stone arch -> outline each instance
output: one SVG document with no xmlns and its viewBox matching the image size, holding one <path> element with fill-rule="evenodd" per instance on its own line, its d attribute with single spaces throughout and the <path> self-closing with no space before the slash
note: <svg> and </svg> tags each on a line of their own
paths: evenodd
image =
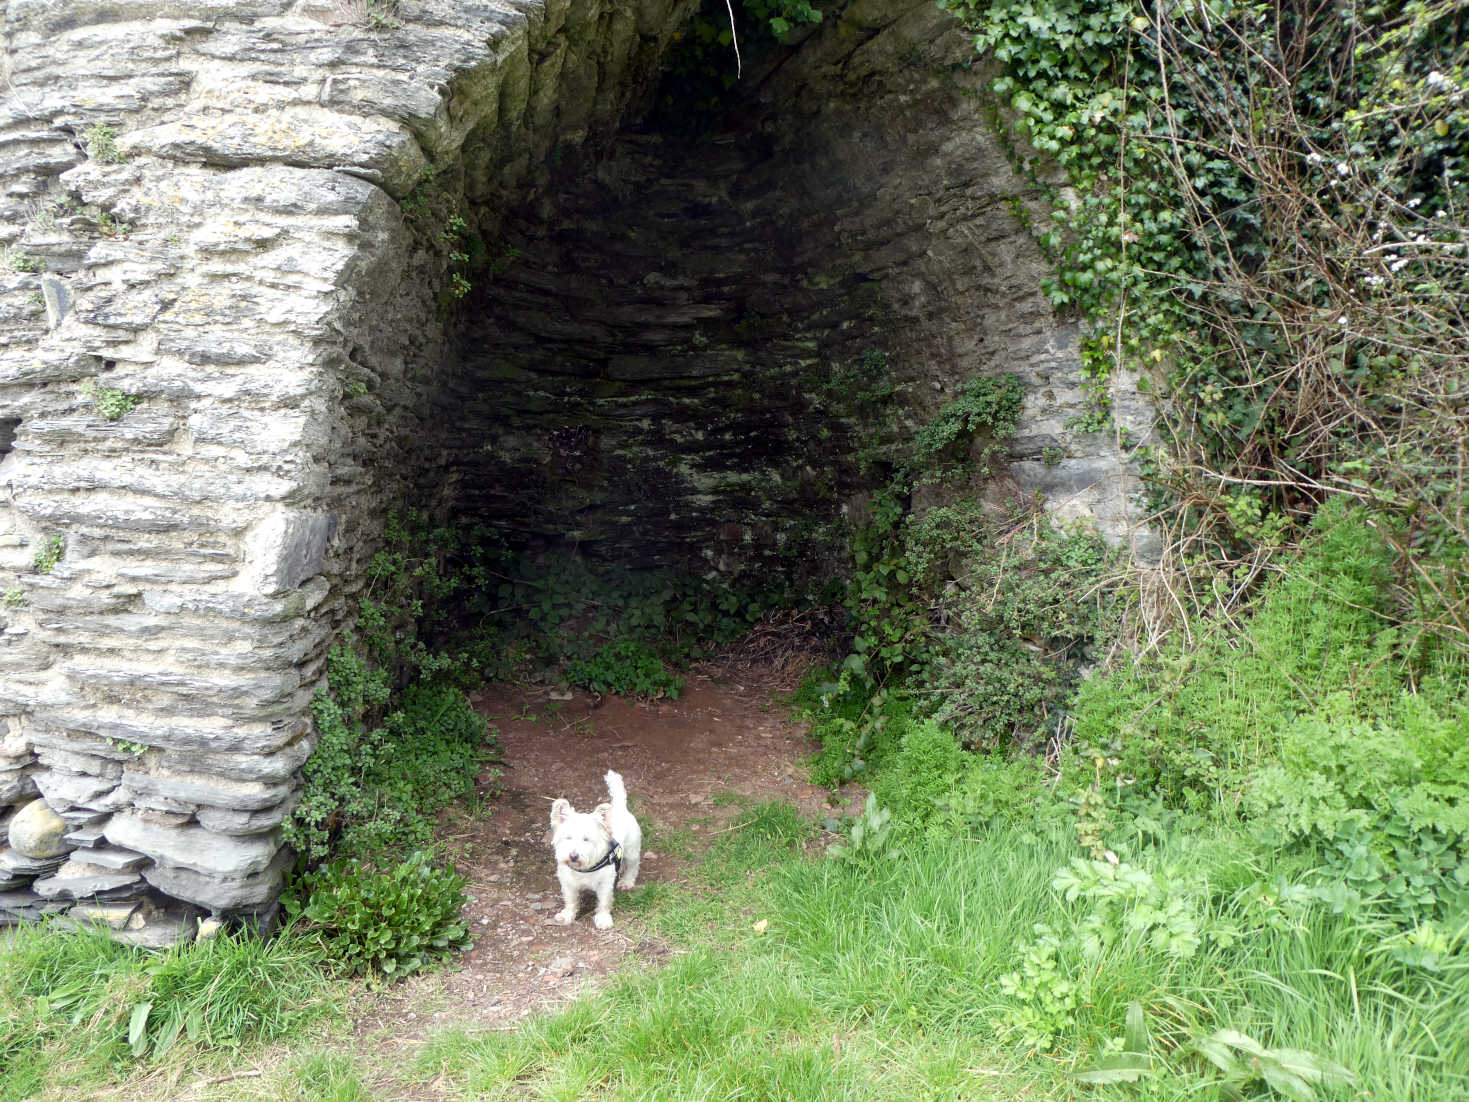
<svg viewBox="0 0 1469 1102">
<path fill-rule="evenodd" d="M 646 331 L 686 334 L 715 292 L 669 285 L 691 273 L 654 264 L 618 284 L 621 304 L 637 284 L 663 322 L 602 318 L 588 335 L 549 334 L 565 375 L 587 370 L 623 387 L 669 383 L 648 366 L 678 342 L 681 385 L 705 413 L 723 403 L 718 381 L 879 339 L 847 327 L 841 304 L 868 294 L 881 304 L 881 340 L 904 372 L 913 424 L 972 376 L 1014 370 L 1031 393 L 1010 473 L 1125 539 L 1130 475 L 1107 441 L 1063 441 L 1062 425 L 1082 404 L 1074 328 L 1055 318 L 1037 286 L 1045 267 L 1015 213 L 1035 204 L 987 130 L 968 39 L 926 0 L 858 0 L 764 74 L 733 143 L 692 152 L 647 134 L 615 135 L 646 108 L 662 55 L 690 8 L 689 0 L 503 0 L 473 5 L 424 0 L 381 22 L 352 0 L 154 0 L 129 4 L 12 2 L 3 29 L 12 85 L 0 129 L 8 269 L 0 282 L 6 343 L 0 358 L 0 587 L 22 594 L 0 611 L 0 808 L 7 819 L 39 797 L 66 823 L 63 854 L 0 853 L 0 913 L 28 916 L 83 900 L 134 899 L 142 886 L 206 912 L 251 914 L 272 904 L 289 858 L 279 843 L 314 738 L 307 712 L 331 641 L 346 624 L 386 506 L 433 472 L 470 512 L 494 509 L 480 488 L 515 473 L 508 445 L 467 450 L 438 430 L 445 406 L 464 411 L 493 382 L 485 348 L 515 353 L 517 378 L 535 377 L 536 306 L 554 310 L 586 250 L 659 213 L 658 200 L 683 186 L 714 222 L 747 217 L 760 228 L 737 266 L 761 324 L 740 336 L 735 315 L 713 318 L 709 348 Z M 779 422 L 728 420 L 785 441 L 756 473 L 797 487 L 757 517 L 749 506 L 683 509 L 678 551 L 720 567 L 757 554 L 802 498 L 800 389 L 778 384 L 794 398 Z M 405 214 L 430 165 L 491 247 L 515 234 L 539 247 L 513 278 L 476 287 L 457 316 L 442 293 L 455 265 Z M 540 422 L 544 445 L 636 453 L 649 436 L 585 420 L 569 427 Z M 731 476 L 711 483 L 736 493 L 722 436 L 689 462 Z M 782 295 L 798 304 L 785 346 L 770 351 Z M 116 420 L 98 412 L 102 390 L 142 399 Z M 41 573 L 37 551 L 59 537 L 61 554 Z M 165 937 L 181 925 L 159 920 L 132 936 Z M 1146 433 L 1144 408 L 1123 401 L 1122 416 Z M 672 488 L 692 503 L 698 478 Z M 587 353 L 602 338 L 624 351 Z"/>
</svg>

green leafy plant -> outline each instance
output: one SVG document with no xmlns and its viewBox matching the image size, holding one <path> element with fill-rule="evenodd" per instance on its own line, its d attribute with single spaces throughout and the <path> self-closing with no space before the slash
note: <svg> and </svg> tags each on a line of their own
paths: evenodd
<svg viewBox="0 0 1469 1102">
<path fill-rule="evenodd" d="M 953 807 L 955 793 L 965 766 L 965 754 L 951 731 L 930 720 L 907 723 L 884 767 L 871 781 L 873 796 L 903 823 L 921 828 L 933 821 L 940 830 L 949 830 L 948 813 Z"/>
<path fill-rule="evenodd" d="M 301 802 L 287 824 L 287 838 L 308 860 L 318 862 L 335 852 L 364 856 L 391 853 L 430 843 L 436 812 L 473 792 L 487 760 L 495 755 L 494 741 L 483 719 L 472 709 L 461 690 L 448 684 L 413 684 L 394 697 L 386 670 L 372 668 L 348 645 L 333 648 L 328 661 L 328 690 L 318 693 L 311 706 L 319 737 L 317 749 L 303 768 L 304 787 Z"/>
<path fill-rule="evenodd" d="M 1033 928 L 1033 937 L 1018 948 L 1018 967 L 999 977 L 1000 991 L 1010 1002 L 1002 1018 L 1002 1026 L 1026 1047 L 1043 1051 L 1051 1048 L 1057 1037 L 1074 1023 L 1078 1006 L 1090 998 L 1088 974 L 1062 963 L 1062 940 L 1048 924 L 1038 923 Z"/>
<path fill-rule="evenodd" d="M 65 541 L 63 536 L 57 534 L 42 539 L 39 545 L 33 560 L 33 567 L 38 574 L 49 574 L 57 563 L 61 561 L 65 553 Z"/>
<path fill-rule="evenodd" d="M 88 128 L 83 136 L 92 159 L 108 164 L 125 163 L 127 159 L 118 148 L 116 140 L 117 136 L 116 131 L 109 125 L 98 123 Z"/>
<path fill-rule="evenodd" d="M 81 394 L 92 402 L 93 412 L 105 421 L 116 422 L 141 403 L 142 398 L 136 395 L 129 394 L 119 389 L 102 386 L 95 378 L 83 383 L 79 389 Z"/>
<path fill-rule="evenodd" d="M 721 0 L 708 0 L 700 5 L 677 36 L 654 107 L 659 124 L 676 132 L 695 134 L 703 132 L 735 102 L 744 62 L 779 47 L 782 38 L 799 27 L 822 22 L 823 12 L 808 0 L 733 0 L 728 6 Z"/>
<path fill-rule="evenodd" d="M 891 812 L 880 806 L 875 793 L 869 793 L 865 802 L 862 815 L 852 821 L 844 843 L 834 844 L 827 849 L 828 859 L 840 862 L 858 862 L 892 855 L 895 836 Z"/>
<path fill-rule="evenodd" d="M 1110 387 L 1118 369 L 1133 371 L 1168 398 L 1158 406 L 1179 460 L 1156 453 L 1146 464 L 1151 506 L 1179 537 L 1164 559 L 1187 578 L 1184 604 L 1227 609 L 1260 580 L 1250 556 L 1293 539 L 1325 497 L 1340 493 L 1370 503 L 1402 566 L 1392 592 L 1395 617 L 1460 649 L 1469 646 L 1469 598 L 1459 583 L 1469 539 L 1464 513 L 1465 475 L 1452 441 L 1469 370 L 1463 305 L 1469 288 L 1456 253 L 1468 235 L 1469 177 L 1461 169 L 1469 56 L 1454 7 L 1382 3 L 1344 17 L 1299 3 L 1150 6 L 1130 0 L 1048 0 L 1016 6 L 981 0 L 944 0 L 974 33 L 976 48 L 994 63 L 992 122 L 1012 160 L 1052 202 L 1051 220 L 1026 221 L 1056 270 L 1045 286 L 1056 306 L 1078 311 L 1092 326 L 1081 347 L 1090 407 L 1068 427 L 1084 433 L 1111 427 Z"/>
<path fill-rule="evenodd" d="M 48 268 L 44 259 L 20 251 L 9 251 L 6 255 L 6 263 L 11 270 L 23 273 L 38 273 L 43 272 Z"/>
<path fill-rule="evenodd" d="M 1153 1044 L 1141 1002 L 1134 1000 L 1128 1004 L 1125 1030 L 1119 1048 L 1097 1059 L 1088 1067 L 1072 1073 L 1079 1081 L 1098 1085 L 1135 1082 L 1154 1071 Z"/>
<path fill-rule="evenodd" d="M 1267 1047 L 1250 1037 L 1235 1030 L 1224 1029 L 1194 1040 L 1193 1048 L 1224 1073 L 1226 1086 L 1238 1092 L 1259 1080 L 1274 1092 L 1295 1102 L 1314 1102 L 1317 1086 L 1350 1087 L 1355 1080 L 1350 1070 L 1316 1054 L 1297 1049 Z"/>
<path fill-rule="evenodd" d="M 288 904 L 322 943 L 333 966 L 344 973 L 388 980 L 400 979 L 470 946 L 468 925 L 462 917 L 465 879 L 452 868 L 436 868 L 428 851 L 417 851 L 395 866 L 380 869 L 353 861 L 336 861 L 306 875 L 301 886 L 309 895 L 304 903 L 294 899 Z"/>
<path fill-rule="evenodd" d="M 365 0 L 365 13 L 368 25 L 373 30 L 393 30 L 400 29 L 403 25 L 401 21 L 396 18 L 399 10 L 398 0 Z"/>
<path fill-rule="evenodd" d="M 626 696 L 677 699 L 684 683 L 683 678 L 668 671 L 655 653 L 645 644 L 635 639 L 622 639 L 604 645 L 588 658 L 572 660 L 565 669 L 568 681 L 596 693 L 610 693 Z"/>
<path fill-rule="evenodd" d="M 1225 1074 L 1222 1086 L 1229 1096 L 1240 1097 L 1257 1080 L 1272 1092 L 1295 1102 L 1315 1102 L 1317 1087 L 1351 1087 L 1356 1080 L 1350 1070 L 1317 1054 L 1295 1048 L 1269 1048 L 1237 1030 L 1221 1029 L 1191 1041 L 1186 1050 L 1200 1055 Z M 1078 1081 L 1096 1085 L 1131 1083 L 1158 1076 L 1163 1066 L 1156 1054 L 1141 1002 L 1134 1000 L 1128 1004 L 1125 1030 L 1120 1045 L 1073 1074 Z"/>
<path fill-rule="evenodd" d="M 1016 430 L 1025 392 L 1018 377 L 1007 374 L 996 378 L 985 377 L 969 380 L 960 387 L 958 395 L 941 409 L 937 416 L 915 435 L 903 470 L 906 481 L 943 478 L 959 469 L 960 459 L 955 453 L 959 445 L 981 444 L 972 469 L 964 471 L 986 478 L 1001 455 L 1000 442 L 1012 436 Z"/>
<path fill-rule="evenodd" d="M 22 588 L 17 586 L 8 588 L 4 591 L 2 600 L 5 607 L 12 608 L 18 608 L 23 606 L 26 602 L 26 591 Z"/>
<path fill-rule="evenodd" d="M 116 219 L 111 213 L 104 210 L 97 213 L 97 223 L 99 231 L 106 237 L 125 237 L 132 232 L 132 224 Z"/>
</svg>

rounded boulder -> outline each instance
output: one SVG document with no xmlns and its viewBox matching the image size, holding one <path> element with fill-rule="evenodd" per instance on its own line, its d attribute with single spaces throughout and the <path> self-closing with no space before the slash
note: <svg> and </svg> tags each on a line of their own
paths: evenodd
<svg viewBox="0 0 1469 1102">
<path fill-rule="evenodd" d="M 44 799 L 36 799 L 29 803 L 16 814 L 9 826 L 9 841 L 12 849 L 23 856 L 40 859 L 61 856 L 72 848 L 64 842 L 63 836 L 68 829 L 66 822 L 50 808 Z"/>
</svg>

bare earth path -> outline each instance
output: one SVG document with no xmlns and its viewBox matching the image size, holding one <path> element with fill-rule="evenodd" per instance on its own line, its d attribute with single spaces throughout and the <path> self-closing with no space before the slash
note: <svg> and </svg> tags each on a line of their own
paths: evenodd
<svg viewBox="0 0 1469 1102">
<path fill-rule="evenodd" d="M 614 930 L 597 931 L 586 912 L 569 928 L 553 922 L 560 903 L 549 844 L 549 804 L 563 795 L 584 811 L 607 798 L 602 776 L 609 767 L 620 771 L 647 838 L 639 885 L 680 880 L 682 861 L 660 847 L 675 836 L 697 843 L 738 816 L 739 808 L 717 798 L 733 793 L 755 800 L 785 799 L 809 816 L 821 809 L 828 794 L 807 784 L 804 762 L 816 749 L 802 728 L 788 720 L 776 699 L 791 687 L 789 678 L 726 665 L 695 672 L 677 701 L 636 701 L 577 692 L 561 695 L 543 686 L 489 686 L 470 697 L 498 734 L 505 758 L 500 793 L 472 815 L 459 814 L 444 824 L 455 862 L 467 879 L 475 948 L 459 959 L 458 969 L 410 979 L 369 999 L 357 1020 L 357 1036 L 377 1047 L 413 1046 L 436 1029 L 459 1025 L 471 1030 L 507 1028 L 533 1011 L 560 1004 L 616 968 L 630 953 L 655 960 L 669 953 L 613 902 Z"/>
</svg>

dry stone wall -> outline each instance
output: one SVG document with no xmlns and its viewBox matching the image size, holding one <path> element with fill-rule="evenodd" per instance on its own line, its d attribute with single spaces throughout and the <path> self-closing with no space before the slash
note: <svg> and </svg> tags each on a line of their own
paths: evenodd
<svg viewBox="0 0 1469 1102">
<path fill-rule="evenodd" d="M 402 461 L 421 413 L 411 395 L 429 387 L 444 357 L 437 294 L 443 258 L 412 232 L 399 205 L 429 163 L 452 163 L 474 133 L 484 189 L 533 188 L 545 148 L 610 132 L 641 92 L 678 20 L 679 0 L 520 0 L 375 6 L 351 0 L 9 0 L 4 13 L 6 88 L 0 113 L 0 240 L 7 261 L 0 275 L 0 616 L 0 916 L 23 918 L 84 904 L 131 940 L 163 941 L 191 928 L 197 914 L 251 913 L 272 905 L 289 858 L 279 841 L 314 740 L 306 710 Z"/>
<path fill-rule="evenodd" d="M 966 37 L 926 0 L 858 0 L 751 79 L 754 93 L 711 177 L 645 135 L 607 153 L 620 125 L 639 116 L 689 0 L 8 0 L 4 9 L 5 90 L 0 105 L 0 662 L 0 922 L 68 910 L 140 943 L 163 943 L 223 917 L 269 913 L 291 857 L 280 843 L 314 739 L 308 712 L 331 642 L 347 624 L 387 508 L 415 491 L 477 515 L 578 450 L 551 379 L 574 376 L 633 411 L 679 391 L 682 411 L 725 410 L 739 394 L 766 394 L 760 418 L 617 438 L 623 456 L 664 447 L 670 500 L 639 490 L 635 510 L 603 494 L 598 525 L 644 538 L 621 549 L 657 562 L 651 532 L 716 569 L 778 547 L 782 526 L 807 509 L 840 510 L 848 485 L 824 477 L 809 370 L 877 340 L 900 373 L 910 430 L 974 376 L 1015 370 L 1031 388 L 1012 479 L 1127 540 L 1133 479 L 1111 439 L 1072 437 L 1063 425 L 1084 407 L 1073 329 L 1054 317 L 1037 287 L 1045 268 L 1014 212 L 1033 201 L 988 131 Z M 493 250 L 508 232 L 545 249 L 455 307 L 451 261 L 434 226 L 403 211 L 432 164 L 439 208 L 459 211 Z M 720 228 L 695 251 L 713 265 L 724 243 L 752 310 L 729 310 L 727 286 L 667 248 L 630 247 L 639 219 L 664 211 Z M 607 308 L 619 352 L 577 351 L 533 317 L 574 311 L 560 293 L 573 284 Z M 511 439 L 496 417 L 544 402 L 556 414 Z M 607 232 L 624 234 L 606 280 L 584 256 Z M 594 179 L 557 185 L 556 163 L 585 164 Z M 555 510 L 587 505 L 574 494 L 536 514 L 571 537 Z M 1144 436 L 1146 411 L 1122 392 L 1117 406 Z M 682 179 L 708 201 L 682 211 L 672 198 Z M 629 310 L 641 294 L 658 309 L 646 325 Z M 654 196 L 637 172 L 673 173 Z M 650 502 L 682 520 L 659 530 Z M 726 453 L 759 437 L 764 451 Z"/>
</svg>

